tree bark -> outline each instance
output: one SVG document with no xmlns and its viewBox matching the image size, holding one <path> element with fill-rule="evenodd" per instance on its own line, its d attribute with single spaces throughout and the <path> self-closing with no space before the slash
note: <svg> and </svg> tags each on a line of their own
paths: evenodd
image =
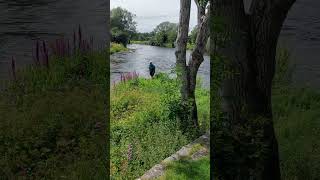
<svg viewBox="0 0 320 180">
<path fill-rule="evenodd" d="M 197 73 L 199 69 L 200 66 L 204 60 L 204 55 L 206 47 L 206 44 L 209 37 L 209 15 L 210 13 L 208 11 L 207 16 L 204 11 L 203 13 L 205 14 L 202 14 L 200 24 L 198 24 L 198 30 L 195 47 L 192 52 L 190 58 L 188 65 L 189 77 L 189 97 L 192 101 L 193 104 L 191 109 L 192 113 L 192 119 L 196 126 L 198 126 L 198 121 L 197 108 L 195 96 Z"/>
<path fill-rule="evenodd" d="M 253 13 L 250 15 L 245 14 L 243 0 L 213 0 L 214 18 L 219 18 L 223 20 L 225 30 L 219 34 L 213 34 L 216 38 L 224 39 L 223 45 L 218 45 L 217 53 L 224 58 L 228 70 L 232 73 L 225 77 L 221 85 L 222 110 L 232 141 L 233 151 L 231 157 L 224 157 L 229 153 L 219 153 L 214 157 L 220 179 L 258 179 L 267 180 L 271 179 L 280 180 L 280 172 L 278 152 L 278 145 L 274 130 L 272 117 L 271 96 L 272 81 L 275 71 L 275 57 L 278 38 L 284 21 L 289 10 L 295 0 L 256 0 L 256 7 L 253 7 Z M 223 167 L 227 164 L 234 167 L 233 172 L 228 172 L 228 167 Z M 217 147 L 219 151 L 225 147 Z M 250 137 L 246 135 L 251 132 Z M 248 149 L 253 147 L 253 150 Z"/>
<path fill-rule="evenodd" d="M 197 5 L 197 23 L 198 25 L 201 24 L 202 20 L 202 16 L 206 15 L 205 14 L 206 8 L 202 3 L 201 0 L 195 0 L 195 4 Z"/>
<path fill-rule="evenodd" d="M 206 16 L 205 7 L 200 6 L 199 2 L 196 0 L 198 7 L 198 30 L 195 49 L 192 52 L 189 61 L 187 65 L 186 58 L 187 42 L 188 38 L 189 26 L 190 14 L 191 4 L 191 0 L 180 0 L 180 18 L 178 27 L 177 46 L 175 54 L 176 55 L 177 75 L 182 84 L 181 87 L 182 105 L 186 107 L 190 107 L 189 111 L 190 111 L 189 117 L 192 121 L 192 125 L 197 128 L 199 127 L 198 120 L 197 108 L 195 96 L 196 80 L 198 70 L 200 66 L 204 59 L 203 56 L 205 50 L 205 46 L 209 35 L 209 12 Z"/>
<path fill-rule="evenodd" d="M 181 93 L 183 101 L 188 99 L 189 84 L 188 86 L 188 72 L 186 62 L 186 56 L 187 44 L 189 27 L 190 15 L 191 4 L 191 0 L 181 0 L 180 3 L 180 13 L 178 29 L 178 33 L 176 43 L 176 51 L 175 53 L 176 57 L 177 75 L 181 82 L 182 83 L 181 88 Z"/>
</svg>

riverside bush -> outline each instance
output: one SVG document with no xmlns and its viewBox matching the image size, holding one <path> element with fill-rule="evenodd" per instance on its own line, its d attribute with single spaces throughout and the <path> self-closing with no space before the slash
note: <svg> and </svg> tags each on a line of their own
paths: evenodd
<svg viewBox="0 0 320 180">
<path fill-rule="evenodd" d="M 120 52 L 121 52 L 129 50 L 125 47 L 123 46 L 125 45 L 115 43 L 111 43 L 110 46 L 110 54 L 112 54 Z"/>
</svg>

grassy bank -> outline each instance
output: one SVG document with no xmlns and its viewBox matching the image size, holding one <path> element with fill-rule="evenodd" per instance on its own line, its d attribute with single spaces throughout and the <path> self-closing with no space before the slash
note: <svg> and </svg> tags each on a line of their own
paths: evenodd
<svg viewBox="0 0 320 180">
<path fill-rule="evenodd" d="M 281 171 L 284 180 L 289 180 L 300 179 L 313 180 L 320 177 L 320 125 L 320 93 L 307 89 L 298 89 L 290 87 L 282 87 L 278 89 L 275 89 L 273 93 L 273 105 L 275 126 L 279 144 Z"/>
<path fill-rule="evenodd" d="M 137 78 L 125 82 L 121 82 L 113 87 L 111 94 L 111 174 L 114 179 L 131 179 L 136 178 L 144 174 L 144 172 L 167 157 L 174 153 L 183 146 L 190 142 L 190 134 L 182 134 L 179 123 L 176 118 L 178 113 L 183 113 L 179 109 L 179 89 L 176 80 L 170 78 L 164 74 L 158 74 L 156 78 L 150 79 Z M 199 113 L 200 123 L 203 131 L 209 128 L 209 92 L 198 88 L 197 93 Z"/>
<path fill-rule="evenodd" d="M 150 45 L 152 44 L 148 41 L 131 41 L 131 44 L 139 44 L 146 45 Z M 164 44 L 161 46 L 158 47 L 174 48 L 172 45 L 172 43 L 167 43 L 165 44 Z M 187 45 L 187 49 L 190 50 L 192 50 L 193 49 L 195 45 L 193 44 L 188 43 Z"/>
<path fill-rule="evenodd" d="M 149 41 L 137 41 L 133 40 L 129 42 L 132 44 L 138 44 L 149 45 L 150 44 Z"/>
<path fill-rule="evenodd" d="M 197 180 L 209 180 L 210 178 L 210 159 L 209 157 L 205 157 L 198 160 L 193 161 L 191 160 L 185 159 L 174 162 L 170 164 L 166 167 L 166 171 L 164 175 L 157 179 L 160 180 L 171 180 L 169 179 L 176 180 L 184 180 L 188 179 Z"/>
<path fill-rule="evenodd" d="M 296 88 L 292 86 L 288 80 L 291 78 L 290 73 L 292 71 L 289 67 L 289 54 L 285 51 L 280 51 L 278 54 L 277 69 L 273 91 L 273 95 L 272 99 L 273 103 L 273 110 L 276 132 L 279 145 L 280 161 L 282 178 L 286 180 L 294 180 L 298 179 L 313 180 L 320 178 L 320 98 L 320 94 L 318 91 L 307 88 Z"/>
<path fill-rule="evenodd" d="M 115 53 L 128 51 L 128 48 L 124 47 L 122 44 L 112 43 L 110 45 L 110 54 L 114 54 Z"/>
<path fill-rule="evenodd" d="M 107 64 L 109 56 L 102 52 L 90 52 L 66 57 L 61 57 L 53 56 L 49 58 L 49 64 L 45 66 L 39 65 L 31 66 L 16 72 L 16 80 L 9 82 L 5 91 L 1 92 L 0 99 L 0 168 L 0 176 L 7 179 L 105 179 L 106 175 L 106 158 L 105 145 L 106 139 L 105 128 L 106 114 L 105 112 L 106 90 L 109 84 Z"/>
</svg>

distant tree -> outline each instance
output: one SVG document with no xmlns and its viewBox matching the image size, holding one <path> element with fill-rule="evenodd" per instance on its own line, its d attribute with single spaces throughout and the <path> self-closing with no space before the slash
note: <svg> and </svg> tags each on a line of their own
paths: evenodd
<svg viewBox="0 0 320 180">
<path fill-rule="evenodd" d="M 153 32 L 155 35 L 153 39 L 153 42 L 155 45 L 162 46 L 167 43 L 174 43 L 176 39 L 177 35 L 177 24 L 166 21 L 159 24 L 153 31 Z"/>
<path fill-rule="evenodd" d="M 154 33 L 150 32 L 143 32 L 145 33 L 136 32 L 131 38 L 132 40 L 141 41 L 149 41 L 154 35 Z"/>
<path fill-rule="evenodd" d="M 137 24 L 134 20 L 135 15 L 127 10 L 120 7 L 118 7 L 111 10 L 111 15 L 110 19 L 111 27 L 111 36 L 112 36 L 111 40 L 115 42 L 122 43 L 125 47 L 129 41 L 129 40 L 136 32 L 136 24 Z"/>
<path fill-rule="evenodd" d="M 116 42 L 117 43 L 122 44 L 126 47 L 129 42 L 129 34 L 126 32 L 122 31 L 117 28 L 112 28 L 111 31 L 111 36 L 112 34 L 111 40 L 112 42 Z"/>
</svg>

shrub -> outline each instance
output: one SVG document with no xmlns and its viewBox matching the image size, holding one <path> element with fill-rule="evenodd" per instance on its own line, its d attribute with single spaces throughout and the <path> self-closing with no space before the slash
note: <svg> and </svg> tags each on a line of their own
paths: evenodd
<svg viewBox="0 0 320 180">
<path fill-rule="evenodd" d="M 129 50 L 122 45 L 123 44 L 112 43 L 111 42 L 110 49 L 110 54 L 112 54 L 120 52 L 126 51 Z"/>
</svg>

